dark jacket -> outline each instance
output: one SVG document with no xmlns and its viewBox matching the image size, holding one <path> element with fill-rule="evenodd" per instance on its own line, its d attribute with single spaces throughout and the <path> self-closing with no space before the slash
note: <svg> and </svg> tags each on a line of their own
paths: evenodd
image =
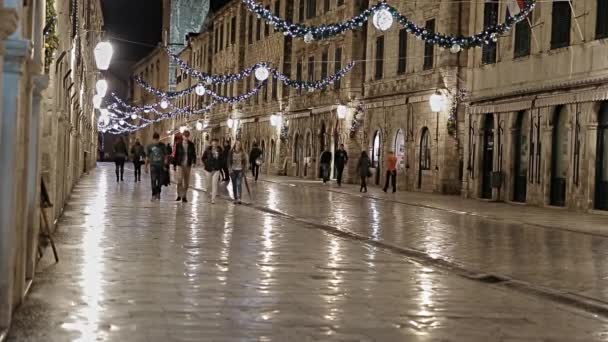
<svg viewBox="0 0 608 342">
<path fill-rule="evenodd" d="M 131 149 L 131 153 L 133 162 L 141 162 L 146 156 L 145 150 L 142 144 L 136 143 Z"/>
<path fill-rule="evenodd" d="M 128 155 L 127 147 L 124 141 L 118 141 L 113 147 L 114 158 L 117 159 L 126 159 Z"/>
<path fill-rule="evenodd" d="M 257 147 L 254 147 L 251 151 L 249 157 L 249 161 L 251 164 L 255 164 L 257 159 L 261 156 L 262 156 L 263 153 L 261 149 Z"/>
<path fill-rule="evenodd" d="M 182 164 L 183 158 L 188 157 L 188 166 L 191 166 L 196 163 L 196 154 L 195 145 L 192 141 L 188 141 L 188 150 L 186 156 L 186 151 L 184 151 L 183 144 L 181 143 L 175 145 L 175 157 L 173 161 L 173 166 L 181 166 Z"/>
<path fill-rule="evenodd" d="M 203 166 L 204 164 L 204 169 L 208 172 L 218 171 L 222 170 L 225 162 L 223 158 L 223 152 L 222 148 L 218 146 L 215 154 L 212 150 L 212 147 L 208 147 L 203 154 L 202 158 Z"/>
<path fill-rule="evenodd" d="M 336 166 L 341 167 L 342 167 L 346 164 L 348 160 L 348 156 L 346 151 L 342 150 L 337 150 L 335 153 L 335 162 Z"/>
<path fill-rule="evenodd" d="M 321 155 L 320 159 L 320 163 L 323 164 L 330 164 L 331 162 L 332 157 L 332 153 L 328 151 L 324 151 Z"/>
<path fill-rule="evenodd" d="M 361 157 L 358 162 L 357 169 L 357 171 L 360 177 L 369 177 L 371 164 L 369 157 Z"/>
</svg>

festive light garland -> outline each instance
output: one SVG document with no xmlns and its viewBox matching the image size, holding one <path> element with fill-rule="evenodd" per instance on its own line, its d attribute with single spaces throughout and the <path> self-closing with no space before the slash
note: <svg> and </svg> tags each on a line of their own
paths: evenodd
<svg viewBox="0 0 608 342">
<path fill-rule="evenodd" d="M 496 41 L 498 36 L 507 32 L 517 23 L 523 20 L 529 15 L 536 5 L 536 0 L 524 0 L 525 5 L 517 15 L 507 17 L 504 23 L 493 25 L 474 35 L 468 36 L 455 36 L 439 33 L 429 32 L 424 26 L 419 26 L 402 14 L 395 8 L 384 2 L 379 3 L 371 7 L 343 22 L 339 23 L 325 24 L 318 26 L 309 26 L 292 23 L 277 16 L 260 4 L 253 0 L 242 0 L 248 10 L 254 13 L 260 18 L 273 25 L 275 29 L 287 35 L 295 37 L 303 37 L 307 43 L 317 40 L 327 39 L 361 27 L 373 16 L 374 25 L 382 31 L 387 30 L 395 18 L 409 32 L 425 42 L 447 48 L 456 53 L 464 49 L 476 47 Z"/>
</svg>

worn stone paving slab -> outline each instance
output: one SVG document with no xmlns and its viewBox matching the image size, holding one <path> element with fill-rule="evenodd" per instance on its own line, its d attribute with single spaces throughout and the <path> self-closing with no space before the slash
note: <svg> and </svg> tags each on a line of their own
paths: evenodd
<svg viewBox="0 0 608 342">
<path fill-rule="evenodd" d="M 585 313 L 506 289 L 468 280 L 379 249 L 332 235 L 314 228 L 222 200 L 212 207 L 202 192 L 193 192 L 189 204 L 174 203 L 175 190 L 166 191 L 161 202 L 150 202 L 147 178 L 140 184 L 114 184 L 111 168 L 102 167 L 80 181 L 58 229 L 57 240 L 61 262 L 53 265 L 48 250 L 30 294 L 16 315 L 8 341 L 364 341 L 608 341 L 606 321 Z M 304 192 L 293 196 L 309 202 Z M 280 200 L 290 201 L 285 193 Z"/>
</svg>

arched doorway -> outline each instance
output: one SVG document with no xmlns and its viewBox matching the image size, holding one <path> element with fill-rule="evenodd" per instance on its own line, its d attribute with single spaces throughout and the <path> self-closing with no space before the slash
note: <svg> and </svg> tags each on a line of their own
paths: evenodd
<svg viewBox="0 0 608 342">
<path fill-rule="evenodd" d="M 597 140 L 596 175 L 595 198 L 595 208 L 599 210 L 608 210 L 608 103 L 603 103 L 600 109 L 598 119 Z"/>
<path fill-rule="evenodd" d="M 527 180 L 529 161 L 529 113 L 522 111 L 518 113 L 515 124 L 513 137 L 514 141 L 514 176 L 513 201 L 518 202 L 526 202 L 527 192 Z"/>
<path fill-rule="evenodd" d="M 418 174 L 418 189 L 422 189 L 423 179 L 423 172 L 431 169 L 431 154 L 430 135 L 429 131 L 427 127 L 423 127 L 421 132 L 420 145 L 419 161 Z"/>
<path fill-rule="evenodd" d="M 372 155 L 372 165 L 376 170 L 375 179 L 374 183 L 378 185 L 380 184 L 381 168 L 381 133 L 378 129 L 374 134 L 372 150 L 371 157 Z"/>
<path fill-rule="evenodd" d="M 485 199 L 492 199 L 492 175 L 493 169 L 494 147 L 494 114 L 486 114 L 484 121 L 483 152 L 482 171 L 482 182 L 481 197 Z"/>
<path fill-rule="evenodd" d="M 399 129 L 396 134 L 395 138 L 395 142 L 394 151 L 398 161 L 398 168 L 402 170 L 406 169 L 405 168 L 405 162 L 406 154 L 405 156 L 406 151 L 405 140 L 403 130 Z"/>
<path fill-rule="evenodd" d="M 556 109 L 554 116 L 553 125 L 552 152 L 551 175 L 550 204 L 556 206 L 565 206 L 566 192 L 566 186 L 568 162 L 568 145 L 567 116 L 566 107 L 561 106 Z"/>
</svg>

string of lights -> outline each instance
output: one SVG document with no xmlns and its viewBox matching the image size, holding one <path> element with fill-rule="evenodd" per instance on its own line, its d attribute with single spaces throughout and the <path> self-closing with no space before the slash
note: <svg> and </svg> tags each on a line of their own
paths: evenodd
<svg viewBox="0 0 608 342">
<path fill-rule="evenodd" d="M 507 17 L 505 22 L 487 27 L 482 32 L 469 36 L 456 36 L 433 32 L 424 27 L 416 24 L 396 9 L 385 2 L 381 2 L 369 8 L 345 21 L 339 23 L 325 24 L 318 26 L 310 26 L 292 23 L 273 14 L 270 10 L 253 0 L 242 0 L 248 10 L 272 25 L 275 29 L 288 36 L 303 38 L 306 43 L 330 38 L 361 27 L 372 17 L 372 22 L 378 30 L 384 31 L 389 30 L 395 20 L 405 28 L 407 32 L 428 43 L 440 46 L 456 53 L 462 50 L 477 47 L 495 42 L 498 36 L 508 31 L 517 23 L 525 19 L 532 11 L 536 4 L 536 0 L 524 0 L 524 6 L 519 13 Z"/>
</svg>

